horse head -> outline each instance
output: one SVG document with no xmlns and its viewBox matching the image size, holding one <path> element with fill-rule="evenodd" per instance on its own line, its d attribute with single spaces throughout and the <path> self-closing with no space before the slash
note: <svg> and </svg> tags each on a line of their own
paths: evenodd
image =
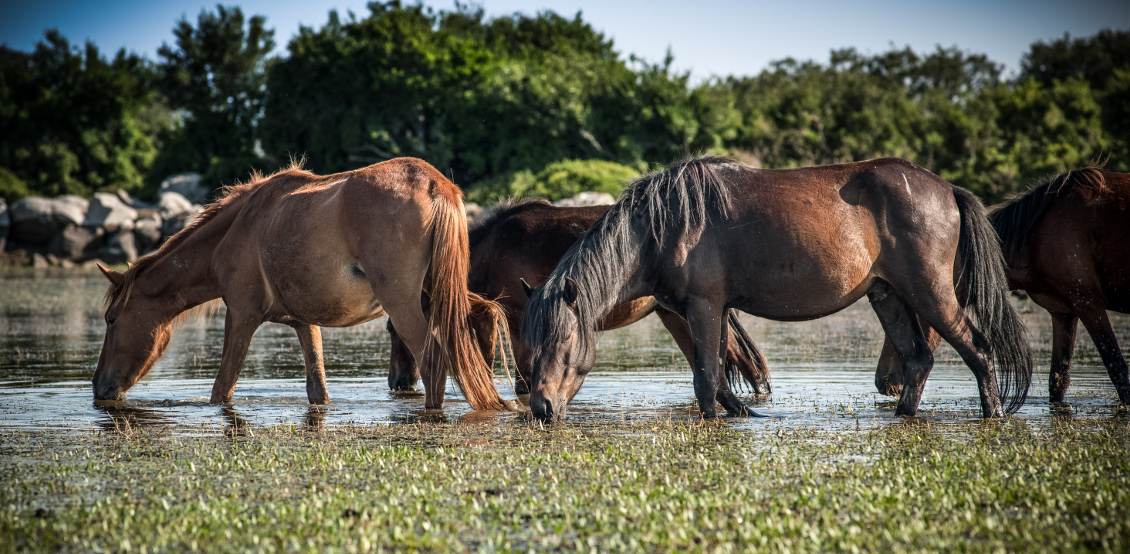
<svg viewBox="0 0 1130 554">
<path fill-rule="evenodd" d="M 134 286 L 134 275 L 129 271 L 123 274 L 99 265 L 100 269 L 110 282 L 105 313 L 106 334 L 92 382 L 95 400 L 124 400 L 128 390 L 142 378 L 160 357 L 168 346 L 172 330 L 171 318 L 151 299 Z"/>
<path fill-rule="evenodd" d="M 581 292 L 578 284 L 570 277 L 564 279 L 547 281 L 534 290 L 522 282 L 530 298 L 524 319 L 525 325 L 523 335 L 532 354 L 532 385 L 530 405 L 534 417 L 545 420 L 557 420 L 564 417 L 567 404 L 576 394 L 595 362 L 595 333 L 585 322 L 578 301 Z"/>
</svg>

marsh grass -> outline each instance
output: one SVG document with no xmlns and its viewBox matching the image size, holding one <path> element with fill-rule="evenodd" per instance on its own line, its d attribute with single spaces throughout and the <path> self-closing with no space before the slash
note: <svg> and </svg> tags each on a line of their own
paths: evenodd
<svg viewBox="0 0 1130 554">
<path fill-rule="evenodd" d="M 865 432 L 798 430 L 737 431 L 724 422 L 673 420 L 583 427 L 486 422 L 308 429 L 294 426 L 254 427 L 188 436 L 152 428 L 122 427 L 112 432 L 66 433 L 0 431 L 0 550 L 137 551 L 329 550 L 526 551 L 532 550 L 747 551 L 753 548 L 772 551 L 999 551 L 1125 550 L 1130 547 L 1130 453 L 1126 418 L 1103 420 L 1050 420 L 1036 424 L 1017 421 L 938 425 L 915 420 Z"/>
</svg>

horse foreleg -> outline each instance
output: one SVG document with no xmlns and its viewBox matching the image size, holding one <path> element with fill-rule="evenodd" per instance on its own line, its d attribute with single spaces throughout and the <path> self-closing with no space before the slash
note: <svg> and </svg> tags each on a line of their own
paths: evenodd
<svg viewBox="0 0 1130 554">
<path fill-rule="evenodd" d="M 390 358 L 388 380 L 389 389 L 393 391 L 414 391 L 417 383 L 420 378 L 419 369 L 413 355 L 396 330 L 390 318 L 387 327 L 390 337 Z"/>
<path fill-rule="evenodd" d="M 691 367 L 695 367 L 694 352 L 694 345 L 690 328 L 685 320 L 673 312 L 661 308 L 654 311 L 663 324 L 671 334 L 677 345 L 683 353 Z M 718 378 L 718 391 L 714 397 L 730 414 L 742 416 L 759 416 L 755 412 L 739 400 L 733 393 L 728 381 L 724 376 Z"/>
<path fill-rule="evenodd" d="M 1085 309 L 1076 309 L 1076 313 L 1091 336 L 1100 354 L 1107 369 L 1109 376 L 1117 391 L 1120 402 L 1124 405 L 1130 405 L 1130 373 L 1126 362 L 1122 354 L 1104 306 L 1089 306 Z"/>
<path fill-rule="evenodd" d="M 1063 402 L 1066 391 L 1070 384 L 1070 371 L 1075 345 L 1076 332 L 1079 319 L 1075 314 L 1067 313 L 1056 314 L 1052 313 L 1052 320 L 1053 342 L 1051 367 L 1049 373 L 1049 396 L 1051 402 Z"/>
<path fill-rule="evenodd" d="M 530 394 L 532 380 L 531 369 L 532 363 L 530 354 L 520 334 L 521 325 L 519 320 L 515 318 L 511 318 L 509 322 L 511 336 L 510 337 L 510 343 L 513 356 L 513 362 L 517 376 L 515 380 L 515 393 L 519 395 Z"/>
<path fill-rule="evenodd" d="M 232 399 L 235 386 L 253 334 L 262 321 L 262 317 L 237 316 L 233 310 L 229 308 L 225 320 L 225 335 L 220 370 L 213 385 L 210 402 L 214 404 L 229 404 Z"/>
<path fill-rule="evenodd" d="M 325 374 L 321 334 L 319 327 L 312 325 L 297 324 L 293 326 L 297 334 L 302 349 L 306 372 L 306 390 L 309 403 L 322 405 L 328 403 L 328 393 Z"/>
<path fill-rule="evenodd" d="M 724 318 L 724 310 L 708 302 L 693 302 L 688 306 L 686 319 L 691 333 L 693 348 L 693 381 L 696 398 L 699 404 L 699 410 L 703 418 L 716 418 L 716 399 L 721 379 L 721 367 L 719 361 L 721 346 L 721 331 Z"/>
</svg>

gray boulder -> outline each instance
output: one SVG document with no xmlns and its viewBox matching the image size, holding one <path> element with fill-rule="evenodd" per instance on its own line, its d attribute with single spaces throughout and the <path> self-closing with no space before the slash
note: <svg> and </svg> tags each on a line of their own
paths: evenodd
<svg viewBox="0 0 1130 554">
<path fill-rule="evenodd" d="M 474 202 L 464 202 L 464 209 L 466 220 L 470 223 L 479 218 L 483 212 L 483 207 Z"/>
<path fill-rule="evenodd" d="M 12 241 L 33 244 L 46 244 L 63 228 L 69 224 L 82 225 L 90 202 L 80 197 L 71 194 L 52 199 L 39 197 L 28 197 L 15 202 L 9 210 L 11 221 L 11 235 Z"/>
<path fill-rule="evenodd" d="M 103 192 L 94 193 L 82 225 L 88 227 L 99 227 L 104 228 L 108 231 L 114 231 L 119 229 L 132 230 L 138 214 L 137 210 L 124 203 L 117 195 Z"/>
<path fill-rule="evenodd" d="M 80 260 L 96 254 L 102 245 L 106 230 L 100 227 L 92 227 L 69 224 L 52 238 L 47 248 L 49 253 L 62 259 Z"/>
<path fill-rule="evenodd" d="M 164 218 L 162 226 L 162 233 L 163 237 L 170 237 L 176 234 L 192 223 L 199 216 L 199 212 L 193 212 L 189 213 L 183 213 L 173 216 Z"/>
<path fill-rule="evenodd" d="M 144 202 L 132 197 L 129 193 L 124 190 L 119 190 L 116 194 L 119 199 L 126 205 L 138 210 L 149 209 L 155 209 L 155 205 L 145 202 Z"/>
<path fill-rule="evenodd" d="M 135 245 L 139 255 L 143 255 L 152 250 L 160 243 L 163 236 L 163 220 L 158 214 L 153 214 L 136 221 L 133 229 Z"/>
<path fill-rule="evenodd" d="M 193 211 L 193 204 L 186 197 L 179 193 L 175 192 L 166 192 L 161 194 L 158 204 L 158 211 L 163 218 L 168 218 Z"/>
<path fill-rule="evenodd" d="M 97 257 L 102 260 L 111 264 L 120 264 L 136 261 L 138 255 L 134 239 L 134 234 L 132 230 L 119 230 L 107 235 L 105 243 L 97 253 Z"/>
<path fill-rule="evenodd" d="M 192 203 L 202 204 L 208 200 L 211 193 L 211 189 L 201 184 L 201 175 L 198 173 L 184 173 L 168 177 L 160 184 L 160 193 L 171 192 L 175 192 L 185 197 Z"/>
<path fill-rule="evenodd" d="M 611 194 L 600 192 L 587 191 L 579 193 L 571 198 L 563 199 L 553 203 L 554 205 L 564 207 L 596 206 L 597 205 L 609 205 L 613 204 L 617 201 Z"/>
</svg>

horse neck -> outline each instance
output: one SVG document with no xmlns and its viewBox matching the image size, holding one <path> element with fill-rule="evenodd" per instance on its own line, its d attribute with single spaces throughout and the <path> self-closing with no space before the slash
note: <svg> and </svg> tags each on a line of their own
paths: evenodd
<svg viewBox="0 0 1130 554">
<path fill-rule="evenodd" d="M 646 294 L 641 251 L 648 237 L 634 236 L 640 233 L 612 233 L 577 256 L 566 275 L 576 280 L 580 285 L 581 294 L 585 296 L 586 307 L 594 318 L 594 324 L 601 321 L 617 306 Z"/>
<path fill-rule="evenodd" d="M 153 259 L 141 262 L 147 264 L 138 276 L 135 285 L 145 295 L 166 305 L 170 318 L 194 307 L 220 297 L 220 290 L 212 272 L 212 260 L 216 247 L 230 226 L 231 218 L 221 214 L 189 230 L 185 236 L 173 239 L 163 248 L 153 255 Z"/>
</svg>

